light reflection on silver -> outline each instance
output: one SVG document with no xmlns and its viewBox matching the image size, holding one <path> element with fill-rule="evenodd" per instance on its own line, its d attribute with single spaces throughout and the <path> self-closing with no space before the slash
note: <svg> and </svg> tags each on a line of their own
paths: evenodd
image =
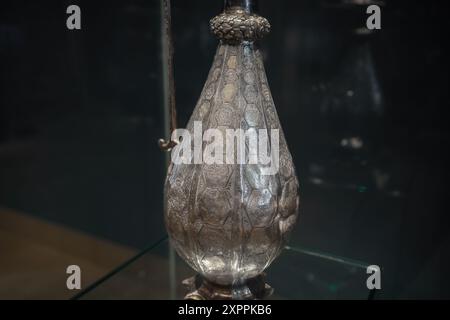
<svg viewBox="0 0 450 320">
<path fill-rule="evenodd" d="M 299 202 L 298 197 L 298 184 L 293 163 L 278 118 L 268 85 L 260 53 L 249 41 L 238 45 L 219 44 L 212 68 L 187 128 L 192 134 L 194 121 L 202 121 L 204 130 L 223 126 L 234 129 L 280 129 L 280 169 L 277 174 L 269 176 L 261 175 L 262 166 L 258 164 L 212 165 L 203 164 L 191 165 L 170 165 L 165 187 L 165 199 L 166 203 L 165 220 L 171 242 L 179 254 L 190 266 L 207 279 L 217 284 L 229 285 L 239 283 L 262 273 L 278 255 L 284 246 L 286 240 L 296 221 Z"/>
</svg>

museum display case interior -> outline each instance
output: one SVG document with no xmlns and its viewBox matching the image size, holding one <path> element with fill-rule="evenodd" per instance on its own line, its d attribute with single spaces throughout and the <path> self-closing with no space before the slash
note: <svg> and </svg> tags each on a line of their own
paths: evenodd
<svg viewBox="0 0 450 320">
<path fill-rule="evenodd" d="M 0 18 L 0 299 L 233 299 L 256 298 L 283 299 L 449 299 L 450 225 L 448 211 L 449 151 L 450 133 L 446 115 L 449 98 L 447 11 L 443 2 L 434 1 L 310 0 L 257 1 L 171 0 L 172 65 L 169 69 L 163 1 L 76 0 L 81 13 L 80 29 L 68 29 L 68 1 L 40 2 L 23 0 L 2 2 Z M 279 130 L 280 166 L 274 177 L 260 174 L 266 167 L 256 164 L 207 165 L 182 166 L 171 163 L 171 154 L 160 147 L 176 148 L 184 139 L 170 146 L 172 128 L 194 130 L 195 120 L 202 124 L 202 132 L 208 129 Z M 368 4 L 381 7 L 381 29 L 369 30 L 366 26 Z M 372 264 L 381 267 L 381 290 L 370 290 L 366 284 Z M 175 87 L 176 127 L 170 116 L 170 77 Z M 79 288 L 68 281 L 74 264 L 82 270 Z"/>
</svg>

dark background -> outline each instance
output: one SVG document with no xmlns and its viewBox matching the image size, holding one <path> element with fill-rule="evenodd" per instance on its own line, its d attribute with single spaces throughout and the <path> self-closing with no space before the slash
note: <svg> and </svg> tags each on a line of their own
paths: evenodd
<svg viewBox="0 0 450 320">
<path fill-rule="evenodd" d="M 292 243 L 380 265 L 383 269 L 381 298 L 450 298 L 447 288 L 450 250 L 447 153 L 450 136 L 447 124 L 448 88 L 447 10 L 444 1 L 385 1 L 382 10 L 381 30 L 367 35 L 365 5 L 354 5 L 362 1 L 260 0 L 260 11 L 272 24 L 271 34 L 261 42 L 271 90 L 296 165 L 301 187 L 301 217 L 292 237 Z M 133 247 L 142 248 L 163 236 L 162 189 L 165 172 L 164 157 L 156 142 L 164 134 L 159 0 L 100 1 L 3 1 L 0 7 L 0 205 L 21 210 L 35 216 Z M 180 127 L 186 124 L 206 78 L 218 42 L 209 32 L 209 19 L 221 11 L 221 0 L 174 0 L 173 6 L 176 88 Z M 80 5 L 82 13 L 82 30 L 72 32 L 66 28 L 66 7 L 71 4 Z"/>
</svg>

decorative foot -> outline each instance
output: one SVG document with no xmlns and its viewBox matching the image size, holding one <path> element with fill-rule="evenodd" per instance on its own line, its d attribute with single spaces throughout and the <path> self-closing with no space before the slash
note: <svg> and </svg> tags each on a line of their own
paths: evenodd
<svg viewBox="0 0 450 320">
<path fill-rule="evenodd" d="M 209 281 L 198 274 L 185 280 L 182 283 L 188 291 L 184 299 L 189 300 L 259 300 L 267 298 L 273 294 L 274 289 L 265 282 L 265 276 L 264 274 L 248 280 L 241 284 L 227 286 L 215 284 Z"/>
</svg>

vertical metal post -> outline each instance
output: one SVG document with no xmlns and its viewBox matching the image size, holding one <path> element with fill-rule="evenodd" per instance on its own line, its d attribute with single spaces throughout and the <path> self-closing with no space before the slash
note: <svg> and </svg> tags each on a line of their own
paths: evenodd
<svg viewBox="0 0 450 320">
<path fill-rule="evenodd" d="M 164 119 L 164 136 L 169 137 L 168 141 L 170 141 L 171 132 L 176 128 L 176 114 L 173 115 L 175 103 L 175 93 L 173 69 L 173 53 L 171 35 L 171 23 L 170 0 L 160 0 L 161 12 L 161 36 L 162 58 L 163 95 L 164 99 L 163 105 L 164 109 L 163 115 Z M 168 247 L 169 271 L 169 281 L 170 299 L 176 299 L 176 260 L 175 251 L 169 243 Z M 167 167 L 170 163 L 170 153 L 165 153 Z"/>
</svg>

